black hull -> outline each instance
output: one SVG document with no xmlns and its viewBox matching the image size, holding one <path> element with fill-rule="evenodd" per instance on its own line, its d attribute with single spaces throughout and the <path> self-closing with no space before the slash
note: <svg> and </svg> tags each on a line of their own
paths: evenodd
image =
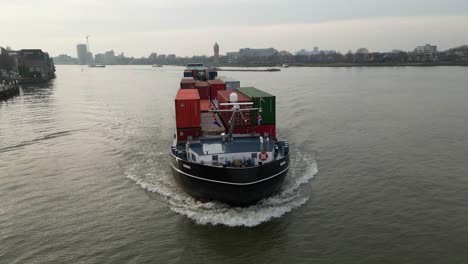
<svg viewBox="0 0 468 264">
<path fill-rule="evenodd" d="M 216 200 L 228 204 L 236 206 L 248 206 L 253 204 L 278 192 L 284 179 L 287 174 L 289 167 L 289 156 L 268 163 L 261 166 L 246 168 L 226 168 L 203 165 L 182 160 L 171 154 L 171 164 L 173 175 L 176 181 L 185 192 L 198 199 L 204 201 Z"/>
</svg>

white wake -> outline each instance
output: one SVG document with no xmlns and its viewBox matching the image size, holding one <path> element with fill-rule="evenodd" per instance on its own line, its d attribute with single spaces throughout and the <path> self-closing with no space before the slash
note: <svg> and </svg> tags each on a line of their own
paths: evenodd
<svg viewBox="0 0 468 264">
<path fill-rule="evenodd" d="M 186 216 L 201 224 L 222 224 L 228 226 L 244 226 L 251 227 L 281 216 L 302 205 L 307 202 L 309 196 L 307 191 L 302 189 L 318 172 L 317 164 L 313 156 L 296 153 L 295 157 L 291 158 L 290 169 L 283 184 L 281 193 L 261 201 L 257 204 L 249 207 L 234 207 L 218 202 L 200 202 L 194 199 L 179 188 L 173 180 L 168 159 L 161 159 L 160 155 L 165 155 L 159 152 L 153 159 L 148 159 L 144 162 L 139 162 L 125 172 L 126 176 L 134 181 L 144 189 L 153 192 L 159 193 L 172 211 Z"/>
</svg>

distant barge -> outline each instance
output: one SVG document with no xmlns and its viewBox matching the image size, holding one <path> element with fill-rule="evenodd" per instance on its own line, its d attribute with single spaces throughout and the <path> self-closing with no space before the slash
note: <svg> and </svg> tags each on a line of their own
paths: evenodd
<svg viewBox="0 0 468 264">
<path fill-rule="evenodd" d="M 229 69 L 223 69 L 219 68 L 216 70 L 221 71 L 229 71 L 246 72 L 274 72 L 281 71 L 281 70 L 276 68 L 262 69 Z"/>
<path fill-rule="evenodd" d="M 278 192 L 289 170 L 289 146 L 287 140 L 278 140 L 276 136 L 276 97 L 253 87 L 238 87 L 240 82 L 229 79 L 223 80 L 217 77 L 217 70 L 209 69 L 200 64 L 191 64 L 184 72 L 184 77 L 181 81 L 175 100 L 176 124 L 176 131 L 173 144 L 170 152 L 172 173 L 179 186 L 190 195 L 202 201 L 209 201 L 214 200 L 236 206 L 249 206 Z"/>
</svg>

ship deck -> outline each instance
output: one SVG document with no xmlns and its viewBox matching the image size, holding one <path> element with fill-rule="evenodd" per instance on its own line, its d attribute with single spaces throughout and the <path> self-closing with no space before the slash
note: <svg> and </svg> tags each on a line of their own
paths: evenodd
<svg viewBox="0 0 468 264">
<path fill-rule="evenodd" d="M 216 113 L 201 113 L 201 128 L 204 134 L 219 135 L 220 137 L 221 133 L 225 132 L 225 128 L 218 114 Z M 213 115 L 215 117 L 218 122 L 219 126 L 214 123 Z"/>
<path fill-rule="evenodd" d="M 234 138 L 234 142 L 227 142 L 223 143 L 221 138 L 208 138 L 190 141 L 188 142 L 191 150 L 201 156 L 204 155 L 212 155 L 234 153 L 240 153 L 269 152 L 273 150 L 274 146 L 274 142 L 272 138 L 268 139 L 269 140 L 264 139 L 262 143 L 260 140 L 260 137 L 240 137 Z"/>
</svg>

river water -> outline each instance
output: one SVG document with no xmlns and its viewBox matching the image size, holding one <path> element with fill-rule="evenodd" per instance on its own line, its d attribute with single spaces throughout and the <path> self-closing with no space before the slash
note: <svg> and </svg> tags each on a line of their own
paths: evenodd
<svg viewBox="0 0 468 264">
<path fill-rule="evenodd" d="M 172 180 L 168 155 L 174 124 L 173 102 L 183 67 L 111 66 L 104 68 L 85 68 L 78 66 L 57 66 L 57 78 L 48 84 L 23 86 L 20 96 L 0 104 L 0 263 L 468 263 L 468 68 L 454 67 L 310 68 L 290 68 L 271 73 L 225 72 L 221 74 L 240 79 L 243 86 L 255 86 L 277 95 L 278 135 L 289 140 L 292 154 L 290 171 L 281 193 L 249 208 L 233 208 L 216 202 L 203 204 L 194 200 L 179 189 Z"/>
</svg>

